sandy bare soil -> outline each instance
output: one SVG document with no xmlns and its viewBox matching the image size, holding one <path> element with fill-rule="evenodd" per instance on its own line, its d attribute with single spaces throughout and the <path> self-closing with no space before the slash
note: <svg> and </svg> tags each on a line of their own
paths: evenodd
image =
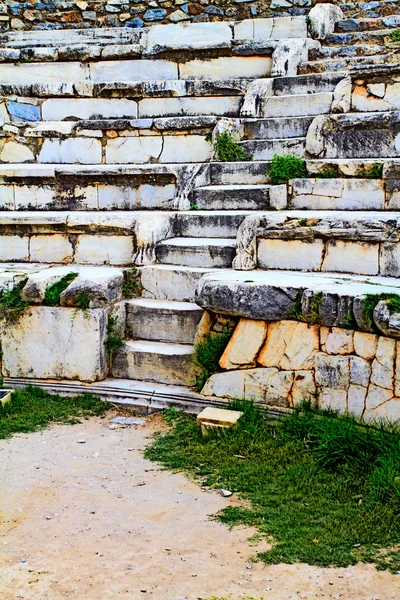
<svg viewBox="0 0 400 600">
<path fill-rule="evenodd" d="M 65 599 L 78 600 L 139 599 L 176 600 L 218 597 L 237 599 L 247 597 L 269 600 L 301 600 L 324 599 L 361 600 L 400 600 L 400 577 L 376 571 L 373 566 L 362 565 L 345 569 L 321 569 L 304 565 L 266 566 L 248 561 L 261 546 L 248 540 L 255 532 L 244 527 L 230 531 L 223 525 L 212 520 L 210 516 L 229 504 L 237 502 L 235 497 L 224 499 L 216 492 L 205 491 L 184 476 L 160 470 L 152 463 L 143 459 L 141 451 L 148 442 L 148 435 L 160 426 L 160 418 L 151 419 L 144 427 L 109 429 L 110 415 L 103 420 L 94 418 L 76 426 L 56 426 L 39 433 L 17 436 L 0 444 L 0 600 L 52 600 Z"/>
</svg>

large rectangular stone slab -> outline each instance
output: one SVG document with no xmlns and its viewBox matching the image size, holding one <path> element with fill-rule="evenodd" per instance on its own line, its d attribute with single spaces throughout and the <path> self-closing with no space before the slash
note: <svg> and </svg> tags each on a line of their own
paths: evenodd
<svg viewBox="0 0 400 600">
<path fill-rule="evenodd" d="M 85 311 L 55 307 L 32 307 L 25 310 L 22 316 L 17 322 L 12 324 L 4 320 L 1 327 L 1 340 L 3 352 L 3 368 L 6 376 L 16 378 L 20 377 L 46 379 L 77 379 L 81 381 L 94 381 L 105 378 L 107 371 L 106 351 L 104 345 L 107 333 L 107 317 L 105 309 L 93 309 Z"/>
<path fill-rule="evenodd" d="M 152 46 L 165 46 L 172 49 L 184 48 L 193 49 L 200 49 L 229 46 L 232 39 L 232 31 L 228 22 L 214 22 L 212 23 L 199 23 L 164 25 L 156 25 L 150 28 L 147 35 L 147 49 Z"/>
<path fill-rule="evenodd" d="M 178 79 L 178 68 L 177 63 L 171 61 L 158 59 L 156 60 L 144 60 L 106 61 L 90 64 L 90 78 L 93 83 L 104 83 L 136 81 L 150 81 L 174 79 Z"/>
<path fill-rule="evenodd" d="M 207 60 L 209 61 L 198 59 L 186 62 L 181 64 L 179 70 L 181 79 L 209 79 L 213 80 L 243 78 L 257 78 L 268 77 L 271 72 L 272 60 L 270 57 L 256 56 L 249 56 L 245 57 L 223 57 Z"/>
<path fill-rule="evenodd" d="M 57 98 L 45 100 L 42 106 L 42 118 L 46 121 L 62 121 L 70 117 L 82 119 L 107 118 L 137 118 L 137 102 L 126 99 L 111 99 L 81 98 L 69 99 Z"/>
<path fill-rule="evenodd" d="M 51 139 L 45 139 L 38 160 L 41 163 L 72 164 L 76 163 L 81 164 L 101 164 L 102 158 L 102 149 L 100 141 L 90 138 L 70 138 L 65 140 Z"/>
</svg>

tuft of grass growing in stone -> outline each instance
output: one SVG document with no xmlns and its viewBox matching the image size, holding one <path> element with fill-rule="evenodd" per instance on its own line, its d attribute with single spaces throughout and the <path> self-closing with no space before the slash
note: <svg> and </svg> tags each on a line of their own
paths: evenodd
<svg viewBox="0 0 400 600">
<path fill-rule="evenodd" d="M 290 153 L 285 155 L 281 155 L 275 154 L 271 162 L 269 174 L 272 184 L 276 185 L 285 183 L 290 180 L 296 178 L 304 178 L 308 176 L 305 160 L 297 157 L 295 153 Z"/>
<path fill-rule="evenodd" d="M 136 266 L 132 266 L 132 267 L 124 272 L 123 293 L 124 298 L 135 298 L 140 296 L 140 287 L 138 277 L 138 270 Z"/>
<path fill-rule="evenodd" d="M 91 394 L 86 394 L 70 397 L 63 397 L 51 394 L 36 386 L 27 386 L 22 389 L 14 391 L 11 400 L 3 405 L 0 404 L 0 439 L 4 439 L 18 432 L 23 433 L 33 432 L 54 423 L 67 423 L 72 424 L 79 423 L 81 418 L 104 415 L 108 408 L 108 404 Z"/>
<path fill-rule="evenodd" d="M 400 434 L 396 426 L 365 427 L 348 417 L 340 417 L 332 413 L 313 412 L 307 405 L 280 419 L 269 421 L 253 403 L 234 401 L 229 408 L 245 411 L 236 429 L 209 433 L 204 438 L 193 417 L 176 412 L 170 416 L 174 424 L 169 432 L 158 437 L 146 451 L 146 457 L 172 470 L 183 471 L 194 476 L 205 486 L 229 489 L 248 501 L 247 507 L 229 506 L 215 517 L 229 526 L 242 525 L 254 526 L 272 545 L 270 550 L 260 553 L 256 558 L 270 564 L 301 562 L 325 567 L 353 565 L 360 561 L 375 564 L 378 569 L 387 569 L 396 574 L 400 568 Z"/>
<path fill-rule="evenodd" d="M 395 30 L 390 33 L 390 41 L 395 42 L 396 42 L 400 41 L 400 30 Z"/>
<path fill-rule="evenodd" d="M 373 316 L 373 312 L 378 303 L 382 300 L 386 300 L 388 308 L 394 313 L 400 313 L 400 295 L 396 294 L 384 293 L 378 294 L 366 294 L 363 301 L 363 305 L 364 317 L 368 324 L 374 328 L 378 332 L 379 332 L 374 323 Z"/>
<path fill-rule="evenodd" d="M 107 326 L 107 338 L 105 344 L 107 350 L 109 355 L 110 362 L 112 361 L 117 351 L 124 343 L 124 339 L 121 333 L 119 328 L 118 319 L 109 315 Z"/>
<path fill-rule="evenodd" d="M 78 275 L 78 273 L 72 272 L 62 277 L 60 280 L 46 287 L 43 302 L 43 306 L 60 306 L 60 298 L 61 294 Z"/>
<path fill-rule="evenodd" d="M 231 135 L 227 132 L 223 132 L 218 135 L 214 144 L 215 159 L 222 162 L 251 161 L 252 155 L 248 154 L 238 143 L 234 141 Z M 208 141 L 212 140 L 212 136 L 206 136 Z"/>
<path fill-rule="evenodd" d="M 4 290 L 0 290 L 0 318 L 4 318 L 12 322 L 17 321 L 25 309 L 29 305 L 21 296 L 21 292 L 29 278 L 23 278 L 11 289 L 6 291 Z"/>
<path fill-rule="evenodd" d="M 194 384 L 196 391 L 200 392 L 203 387 L 210 376 L 220 370 L 219 365 L 219 361 L 231 337 L 231 332 L 222 332 L 220 333 L 208 333 L 203 338 L 195 347 L 192 359 L 196 371 Z"/>
</svg>

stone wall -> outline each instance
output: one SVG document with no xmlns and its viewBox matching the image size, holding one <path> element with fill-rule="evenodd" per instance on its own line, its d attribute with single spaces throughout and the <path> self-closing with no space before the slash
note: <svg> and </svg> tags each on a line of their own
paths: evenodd
<svg viewBox="0 0 400 600">
<path fill-rule="evenodd" d="M 123 26 L 135 28 L 163 23 L 192 22 L 202 22 L 224 20 L 239 20 L 247 18 L 306 14 L 313 3 L 312 0 L 160 0 L 100 0 L 94 1 L 78 0 L 72 1 L 46 0 L 20 1 L 4 0 L 0 4 L 0 31 L 42 29 L 56 29 L 106 27 L 119 27 Z"/>
<path fill-rule="evenodd" d="M 344 413 L 348 412 L 367 421 L 386 419 L 394 421 L 400 419 L 400 342 L 390 338 L 369 333 L 287 320 L 271 322 L 241 318 L 235 328 L 219 364 L 222 372 L 211 376 L 202 390 L 203 395 L 251 399 L 264 404 L 285 407 L 294 407 L 304 400 L 309 400 L 324 409 L 331 409 Z M 214 313 L 207 313 L 203 319 L 202 332 L 213 329 Z"/>
</svg>

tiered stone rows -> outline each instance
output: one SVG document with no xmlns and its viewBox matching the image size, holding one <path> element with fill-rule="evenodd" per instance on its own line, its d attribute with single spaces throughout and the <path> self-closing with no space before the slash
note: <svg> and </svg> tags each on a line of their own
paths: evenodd
<svg viewBox="0 0 400 600">
<path fill-rule="evenodd" d="M 142 296 L 126 302 L 127 341 L 116 355 L 111 372 L 117 378 L 189 385 L 194 378 L 190 361 L 195 330 L 201 316 L 195 295 L 198 282 L 207 272 L 218 278 L 235 268 L 279 269 L 285 286 L 301 287 L 293 272 L 300 270 L 349 273 L 350 288 L 360 274 L 397 277 L 400 270 L 398 207 L 397 161 L 400 145 L 397 137 L 398 75 L 394 47 L 383 56 L 385 67 L 376 65 L 389 29 L 396 23 L 384 10 L 372 29 L 363 18 L 342 19 L 321 44 L 308 37 L 305 17 L 264 19 L 187 26 L 162 26 L 142 31 L 112 30 L 76 31 L 70 39 L 64 32 L 10 34 L 4 46 L 0 68 L 0 119 L 4 122 L 0 142 L 0 261 L 13 262 L 140 266 Z M 311 177 L 273 186 L 267 173 L 272 155 L 292 152 L 305 159 Z M 252 155 L 251 162 L 221 163 L 213 160 L 213 149 L 206 136 L 222 126 L 235 133 L 243 150 Z"/>
</svg>

